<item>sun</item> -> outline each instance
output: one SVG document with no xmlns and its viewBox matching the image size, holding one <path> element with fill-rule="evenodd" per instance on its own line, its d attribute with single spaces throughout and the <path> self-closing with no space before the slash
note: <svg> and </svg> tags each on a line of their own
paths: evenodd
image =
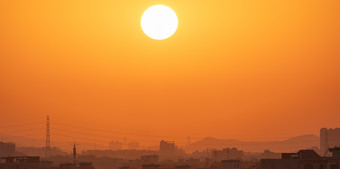
<svg viewBox="0 0 340 169">
<path fill-rule="evenodd" d="M 170 37 L 176 32 L 178 25 L 178 19 L 176 13 L 170 8 L 166 6 L 162 5 L 156 5 L 147 9 L 143 14 L 141 20 L 141 25 L 142 29 L 146 35 L 153 39 L 157 40 L 161 40 L 166 39 Z"/>
</svg>

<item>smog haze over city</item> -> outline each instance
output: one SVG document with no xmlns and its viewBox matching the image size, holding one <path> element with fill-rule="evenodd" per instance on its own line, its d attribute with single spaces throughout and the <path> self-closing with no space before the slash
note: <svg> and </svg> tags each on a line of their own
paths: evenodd
<svg viewBox="0 0 340 169">
<path fill-rule="evenodd" d="M 13 0 L 0 2 L 0 169 L 178 169 L 283 169 L 340 169 L 340 24 L 340 0 L 276 0 L 241 1 L 229 0 L 149 0 L 120 0 L 76 1 Z"/>
</svg>

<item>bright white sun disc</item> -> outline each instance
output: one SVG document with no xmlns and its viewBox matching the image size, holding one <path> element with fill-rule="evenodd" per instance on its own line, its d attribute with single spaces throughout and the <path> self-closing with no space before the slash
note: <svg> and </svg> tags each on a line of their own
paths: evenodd
<svg viewBox="0 0 340 169">
<path fill-rule="evenodd" d="M 143 30 L 146 35 L 153 39 L 160 40 L 162 40 L 168 38 L 173 35 L 176 31 L 178 26 L 178 20 L 175 12 L 170 8 L 166 6 L 162 5 L 156 5 L 147 9 L 143 14 L 141 21 L 141 25 Z"/>
</svg>

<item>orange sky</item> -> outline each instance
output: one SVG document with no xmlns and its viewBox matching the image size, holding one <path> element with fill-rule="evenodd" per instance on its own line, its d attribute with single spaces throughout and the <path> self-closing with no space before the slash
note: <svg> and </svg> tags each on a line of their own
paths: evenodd
<svg viewBox="0 0 340 169">
<path fill-rule="evenodd" d="M 184 144 L 188 135 L 195 139 L 207 136 L 248 140 L 265 140 L 285 138 L 305 134 L 318 134 L 320 127 L 339 127 L 340 107 L 340 0 L 334 0 L 210 0 L 176 0 L 162 1 L 128 0 L 103 1 L 80 0 L 71 1 L 67 0 L 13 0 L 0 2 L 0 121 L 2 125 L 20 124 L 45 120 L 47 114 L 51 115 L 51 123 L 56 122 L 109 130 L 125 133 L 139 133 L 133 136 L 137 139 L 158 142 L 160 138 L 172 139 Z M 179 16 L 179 26 L 175 35 L 165 41 L 156 41 L 149 38 L 141 30 L 140 19 L 143 12 L 149 7 L 158 4 L 169 5 Z M 145 134 L 159 137 L 146 137 Z"/>
</svg>

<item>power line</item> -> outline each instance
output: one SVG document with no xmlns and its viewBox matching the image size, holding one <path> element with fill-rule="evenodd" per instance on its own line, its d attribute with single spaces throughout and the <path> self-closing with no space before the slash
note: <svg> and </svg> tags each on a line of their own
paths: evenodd
<svg viewBox="0 0 340 169">
<path fill-rule="evenodd" d="M 147 137 L 160 139 L 165 138 L 185 139 L 187 139 L 187 137 L 173 136 L 156 135 L 144 134 L 133 133 L 123 132 L 118 132 L 105 129 L 92 128 L 88 127 L 84 127 L 71 124 L 62 123 L 58 122 L 54 122 L 54 123 L 60 125 L 58 126 L 71 127 L 79 128 L 83 129 L 96 131 L 97 133 L 100 132 L 114 134 L 125 135 L 141 137 Z M 194 139 L 201 139 L 203 138 L 199 138 L 191 137 Z"/>
<path fill-rule="evenodd" d="M 75 134 L 81 135 L 86 136 L 84 135 L 104 138 L 111 139 L 115 137 L 104 135 L 97 134 L 100 133 L 106 133 L 124 135 L 129 135 L 139 137 L 148 137 L 161 139 L 162 138 L 182 138 L 182 137 L 164 136 L 158 135 L 142 134 L 123 132 L 118 132 L 105 129 L 100 129 L 96 128 L 86 127 L 70 124 L 55 122 L 52 123 L 57 124 L 58 128 L 52 128 L 52 129 L 57 131 Z M 14 133 L 28 132 L 42 130 L 42 128 L 27 128 L 27 127 L 34 126 L 38 124 L 44 124 L 41 122 L 36 122 L 32 123 L 27 123 L 4 126 L 1 126 L 0 128 L 14 128 L 13 130 L 11 129 L 5 130 L 11 134 Z M 291 137 L 280 137 L 282 140 L 282 138 L 286 138 L 286 140 L 274 141 L 239 141 L 242 143 L 235 143 L 238 145 L 249 145 L 249 143 L 253 144 L 257 144 L 257 143 L 261 144 L 264 142 L 269 142 L 272 144 L 281 144 L 281 142 L 285 141 L 289 143 L 302 143 L 315 142 L 312 140 L 306 141 L 300 142 L 302 141 L 289 141 L 288 138 L 293 138 Z M 88 131 L 91 130 L 95 132 L 96 132 L 96 134 L 85 132 L 71 131 L 73 130 L 63 129 L 59 128 L 59 127 L 63 127 L 84 129 Z M 155 141 L 137 139 L 142 142 L 150 142 L 155 143 Z M 207 146 L 211 145 L 214 146 L 217 144 L 201 144 Z M 25 129 L 18 129 L 15 127 L 26 127 Z M 228 141 L 228 139 L 220 139 L 218 140 L 223 140 Z M 95 141 L 100 142 L 105 142 L 103 141 L 97 140 Z M 26 136 L 31 136 L 35 134 L 30 134 Z M 203 139 L 201 138 L 193 138 L 196 139 Z M 275 139 L 279 140 L 278 137 Z M 11 136 L 6 136 L 9 137 L 13 137 Z"/>
<path fill-rule="evenodd" d="M 81 137 L 77 137 L 77 139 L 88 141 L 94 142 L 98 142 L 108 144 L 108 142 L 102 140 L 92 139 Z M 67 135 L 57 133 L 53 133 L 58 137 L 59 136 L 69 138 L 71 139 L 69 140 L 73 141 L 75 140 L 70 138 L 74 137 L 74 135 L 71 136 L 66 134 Z"/>
<path fill-rule="evenodd" d="M 68 133 L 81 135 L 84 136 L 84 135 L 98 137 L 109 139 L 110 139 L 110 142 L 112 138 L 113 140 L 113 137 L 106 136 L 94 134 L 80 132 L 68 130 L 62 129 L 52 128 L 50 128 L 54 130 L 53 131 Z M 144 140 L 143 140 L 137 139 L 142 142 L 146 142 L 155 143 L 154 141 Z M 52 133 L 57 136 L 58 136 L 58 134 L 54 132 Z M 109 142 L 104 142 L 107 143 Z"/>
<path fill-rule="evenodd" d="M 13 124 L 10 125 L 0 126 L 0 128 L 8 128 L 23 127 L 32 126 L 37 124 L 41 124 L 41 125 L 45 123 L 42 122 L 32 122 L 34 123 L 29 123 L 17 124 L 11 125 Z"/>
<path fill-rule="evenodd" d="M 74 125 L 64 123 L 54 122 L 62 126 L 74 127 L 83 129 L 96 131 L 113 134 L 127 135 L 143 137 L 148 137 L 161 139 L 162 138 L 168 138 L 183 139 L 187 139 L 187 137 L 173 136 L 155 135 L 138 134 L 134 133 L 122 132 L 117 132 L 109 130 L 104 129 L 100 129 L 96 128 L 85 127 Z M 265 138 L 265 140 L 269 139 L 271 140 L 265 141 L 241 141 L 244 142 L 261 142 L 278 141 L 284 141 L 293 137 L 273 137 L 269 138 Z M 200 140 L 205 138 L 191 137 L 191 139 Z M 257 137 L 257 140 L 264 139 L 263 137 Z M 230 140 L 228 139 L 220 139 L 223 140 Z M 255 139 L 254 137 L 251 139 Z M 286 140 L 281 140 L 284 139 Z"/>
<path fill-rule="evenodd" d="M 85 127 L 73 125 L 64 123 L 54 122 L 56 124 L 72 127 L 80 128 L 90 130 L 98 131 L 114 134 L 129 135 L 139 136 L 150 137 L 164 137 L 166 136 L 156 135 L 152 135 L 140 134 L 134 133 L 122 132 L 118 132 L 109 130 L 94 128 Z"/>
<path fill-rule="evenodd" d="M 8 138 L 23 137 L 34 136 L 41 135 L 45 135 L 45 133 L 35 133 L 37 134 L 33 134 L 19 135 L 14 136 L 10 135 L 0 135 L 0 138 Z"/>
<path fill-rule="evenodd" d="M 18 133 L 22 132 L 33 131 L 42 130 L 42 128 L 35 128 L 31 129 L 22 129 L 10 130 L 6 130 L 6 132 L 1 134 L 6 134 L 7 132 L 12 133 Z"/>
</svg>

